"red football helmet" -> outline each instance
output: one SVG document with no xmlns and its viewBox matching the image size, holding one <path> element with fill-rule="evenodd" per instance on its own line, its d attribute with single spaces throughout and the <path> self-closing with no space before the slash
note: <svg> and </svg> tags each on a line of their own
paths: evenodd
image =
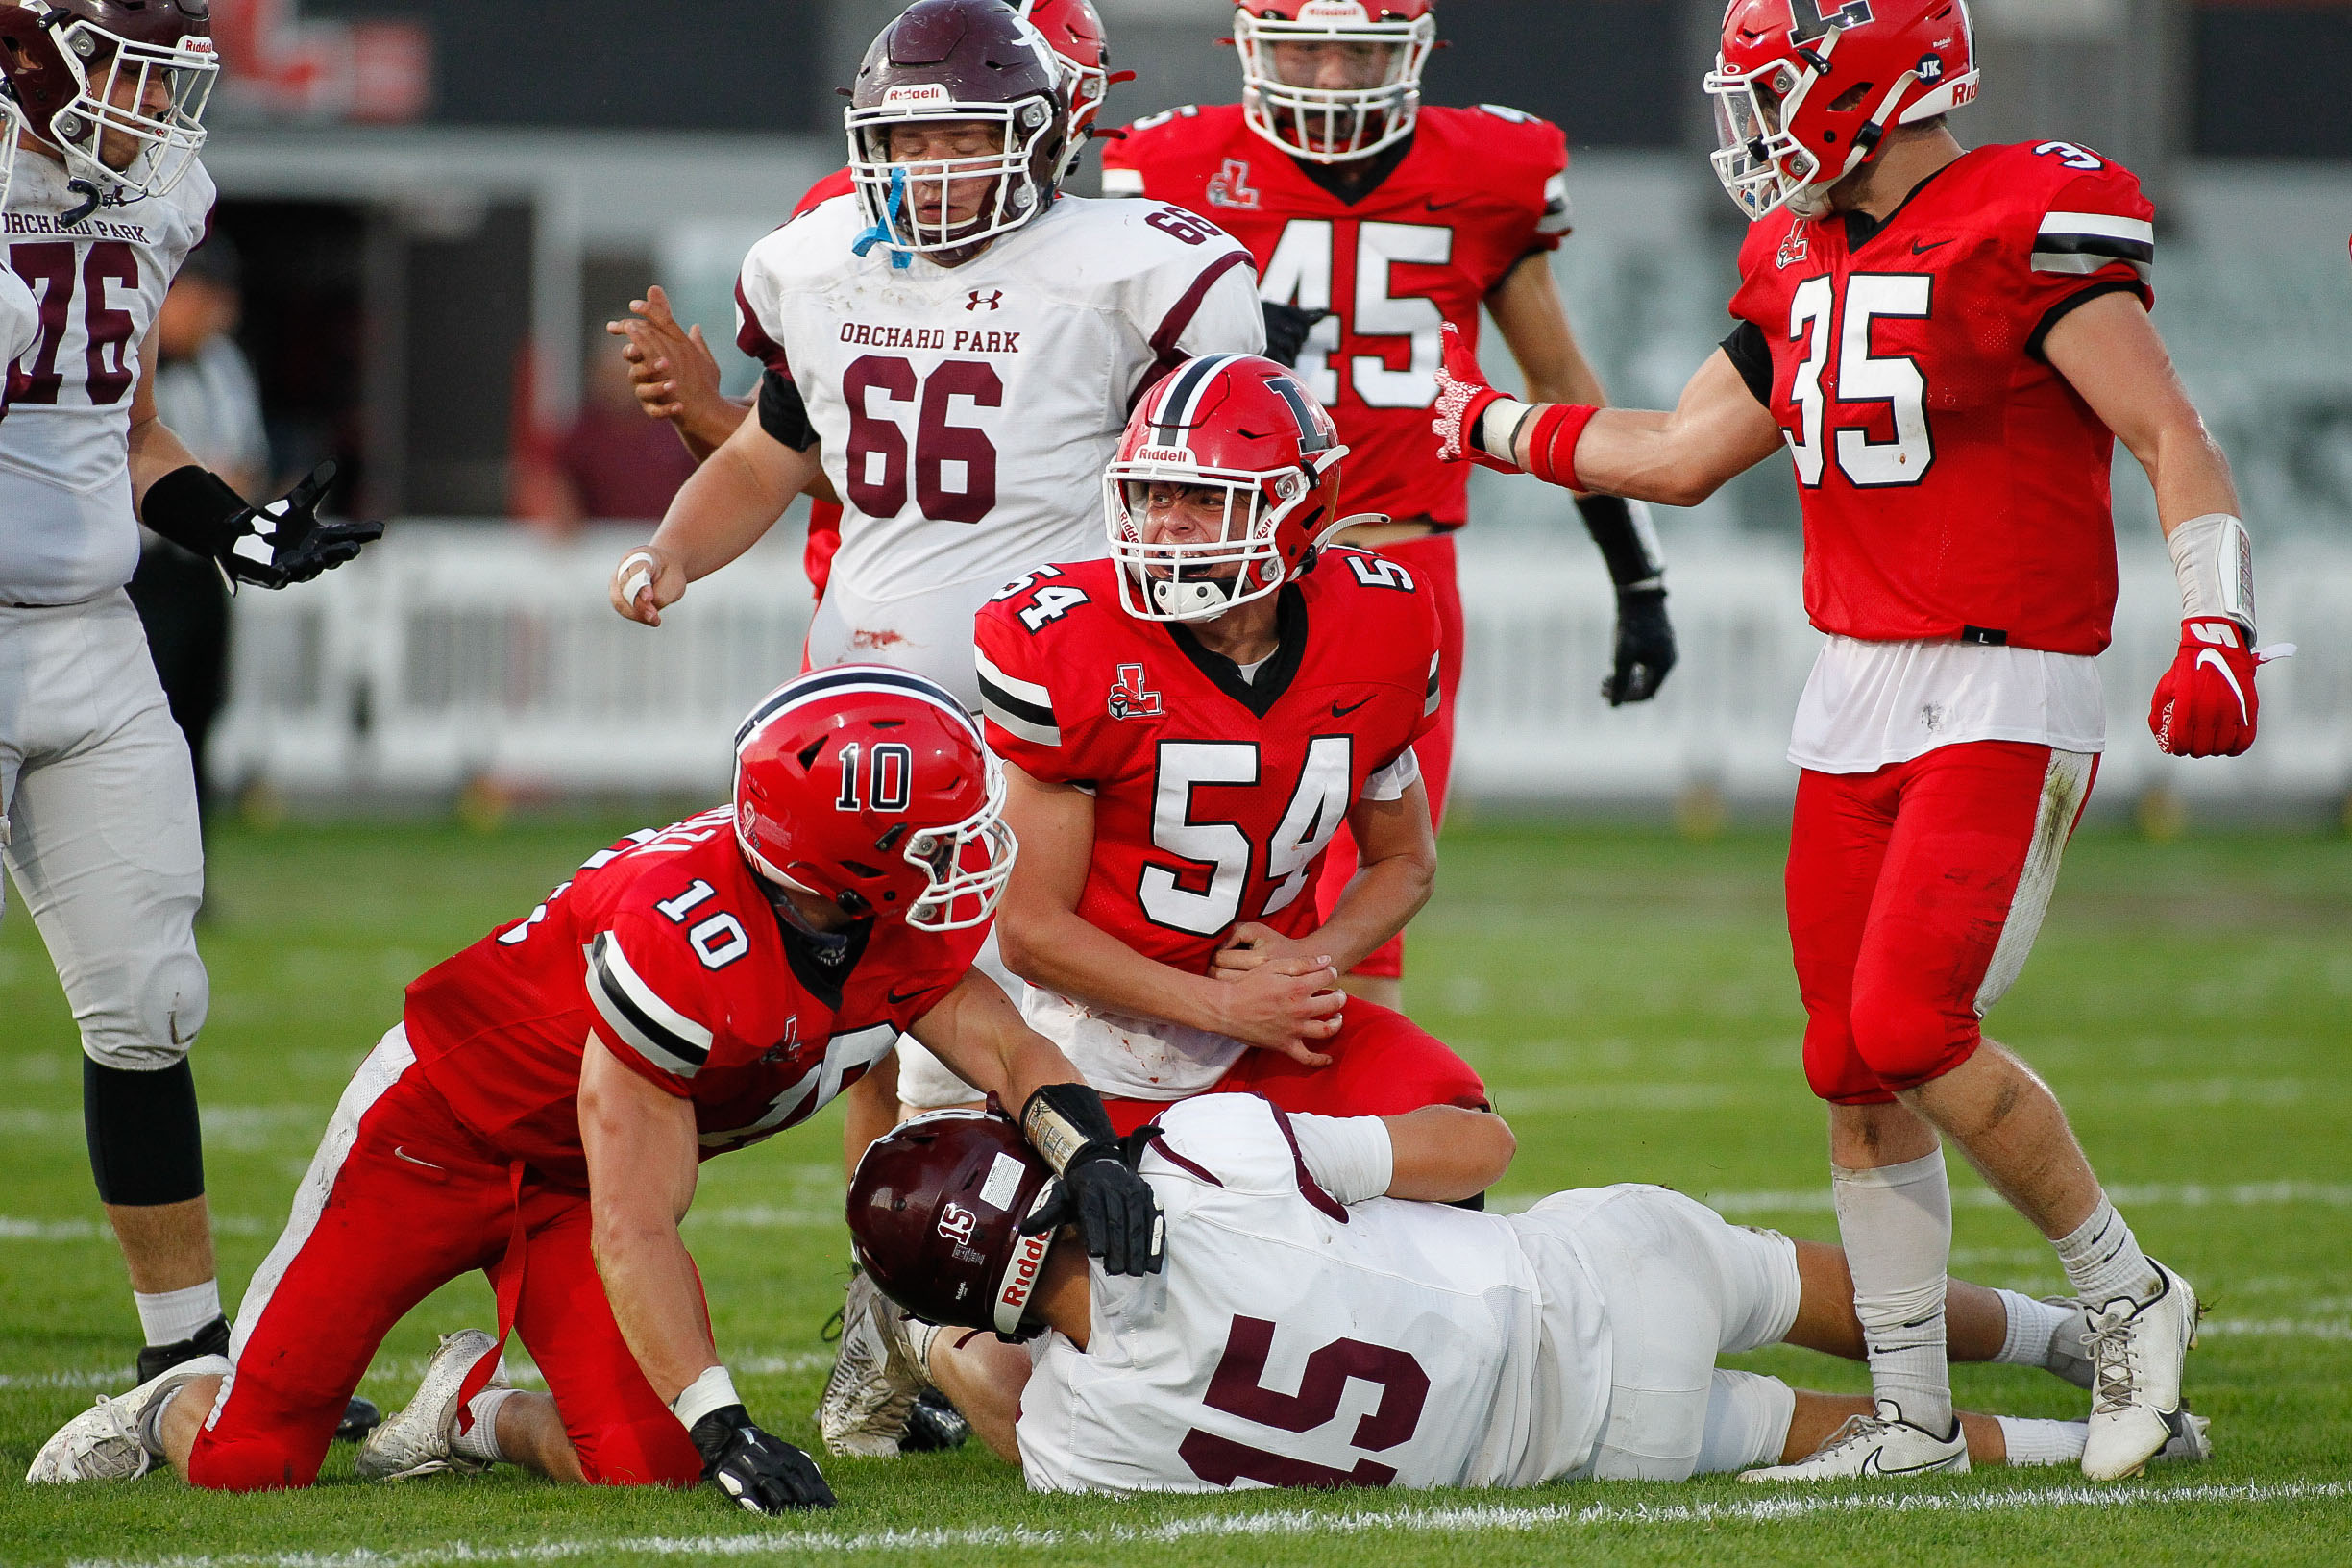
<svg viewBox="0 0 2352 1568">
<path fill-rule="evenodd" d="M 903 1309 L 934 1324 L 1020 1335 L 1024 1314 L 1054 1239 L 1051 1234 L 1022 1237 L 1017 1227 L 1045 1197 L 1054 1174 L 1001 1110 L 945 1110 L 908 1120 L 869 1146 L 850 1181 L 845 1208 L 855 1254 L 880 1289 Z"/>
<path fill-rule="evenodd" d="M 1040 31 L 1063 66 L 1067 141 L 1063 154 L 1063 175 L 1066 179 L 1082 157 L 1112 85 L 1109 45 L 1105 26 L 1090 0 L 1010 0 L 1016 12 Z"/>
<path fill-rule="evenodd" d="M 1931 118 L 1973 100 L 1979 82 L 1966 0 L 1731 0 L 1726 14 L 1718 61 L 1704 85 L 1716 104 L 1720 149 L 1712 158 L 1719 180 L 1752 222 L 1788 203 L 1801 216 L 1818 216 L 1823 192 L 1874 156 L 1889 127 Z"/>
<path fill-rule="evenodd" d="M 202 118 L 217 75 L 208 0 L 23 0 L 23 5 L 0 8 L 0 65 L 29 129 L 62 154 L 70 175 L 119 202 L 163 194 L 184 177 L 207 139 Z M 106 160 L 110 140 L 117 158 L 130 154 L 119 168 Z"/>
<path fill-rule="evenodd" d="M 1069 114 L 1062 62 L 1040 32 L 999 0 L 919 0 L 879 33 L 861 65 L 846 116 L 851 178 L 872 228 L 855 247 L 860 255 L 880 242 L 904 265 L 915 255 L 941 257 L 950 265 L 985 242 L 1032 223 L 1053 203 L 1065 171 Z M 970 123 L 996 128 L 998 151 L 899 162 L 892 157 L 894 127 Z M 983 178 L 995 184 L 976 213 L 959 221 L 952 213 L 955 187 Z"/>
<path fill-rule="evenodd" d="M 1132 417 L 1105 480 L 1109 536 L 1128 613 L 1162 623 L 1213 619 L 1237 605 L 1271 595 L 1298 575 L 1317 546 L 1356 519 L 1339 515 L 1342 447 L 1335 422 L 1291 370 L 1255 355 L 1213 355 L 1187 361 L 1149 391 Z M 1196 488 L 1223 491 L 1222 526 L 1207 538 L 1151 540 L 1149 515 Z"/>
<path fill-rule="evenodd" d="M 850 916 L 901 919 L 919 930 L 951 932 L 988 921 L 1010 874 L 1017 846 L 1001 815 L 1007 790 L 1002 771 L 968 714 L 945 689 L 916 674 L 889 667 L 853 665 L 812 671 L 782 686 L 760 703 L 736 733 L 735 830 L 743 852 L 760 873 L 777 884 L 829 899 Z"/>
<path fill-rule="evenodd" d="M 1248 0 L 1236 15 L 1234 40 L 1243 67 L 1245 118 L 1253 130 L 1295 157 L 1325 164 L 1369 158 L 1410 135 L 1418 118 L 1422 71 L 1435 44 L 1434 0 Z"/>
</svg>

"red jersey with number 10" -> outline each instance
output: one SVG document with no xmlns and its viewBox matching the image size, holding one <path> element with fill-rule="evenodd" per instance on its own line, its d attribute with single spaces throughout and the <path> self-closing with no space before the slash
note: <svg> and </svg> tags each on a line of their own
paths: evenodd
<svg viewBox="0 0 2352 1568">
<path fill-rule="evenodd" d="M 1780 212 L 1751 228 L 1731 313 L 1759 329 L 1772 359 L 1771 407 L 1794 455 L 1805 527 L 1805 607 L 1821 630 L 1869 641 L 1967 640 L 2089 655 L 2108 647 L 2118 584 L 2110 484 L 2113 434 L 2040 353 L 2044 336 L 2066 312 L 2096 294 L 2127 289 L 2152 305 L 2153 210 L 2130 172 L 2071 143 L 1979 147 L 1933 176 L 1874 231 L 1841 217 L 1816 223 Z"/>
<path fill-rule="evenodd" d="M 1438 463 L 1430 425 L 1443 325 L 1450 322 L 1476 345 L 1482 302 L 1530 253 L 1554 250 L 1570 227 L 1564 133 L 1549 122 L 1502 107 L 1422 109 L 1408 151 L 1384 178 L 1351 203 L 1315 183 L 1291 157 L 1249 129 L 1238 105 L 1182 109 L 1142 120 L 1104 145 L 1105 195 L 1146 196 L 1207 215 L 1248 247 L 1258 267 L 1262 299 L 1332 314 L 1311 331 L 1296 369 L 1335 420 L 1348 447 L 1347 508 L 1458 526 L 1467 519 L 1468 466 Z"/>
<path fill-rule="evenodd" d="M 551 1182 L 586 1187 L 576 1110 L 581 1056 L 590 1038 L 663 1090 L 694 1103 L 703 1158 L 753 1143 L 805 1119 L 859 1077 L 962 979 L 987 930 L 926 934 L 893 921 L 856 932 L 845 945 L 808 938 L 784 922 L 735 845 L 731 810 L 721 808 L 663 829 L 640 831 L 593 857 L 537 909 L 438 966 L 409 986 L 404 1021 L 422 1074 L 471 1130 L 508 1157 L 527 1160 Z"/>
<path fill-rule="evenodd" d="M 990 744 L 1001 756 L 1041 781 L 1088 785 L 1096 798 L 1093 858 L 1077 913 L 1144 955 L 1199 974 L 1231 926 L 1251 919 L 1296 937 L 1318 925 L 1313 881 L 1330 841 L 1359 797 L 1391 798 L 1374 775 L 1400 776 L 1403 756 L 1434 723 L 1438 700 L 1436 618 L 1427 594 L 1403 566 L 1366 551 L 1327 548 L 1311 570 L 1280 595 L 1278 650 L 1246 680 L 1232 662 L 1205 649 L 1180 627 L 1139 620 L 1122 609 L 1116 565 L 1106 560 L 1046 568 L 1017 580 L 980 612 L 977 627 L 980 686 Z"/>
</svg>

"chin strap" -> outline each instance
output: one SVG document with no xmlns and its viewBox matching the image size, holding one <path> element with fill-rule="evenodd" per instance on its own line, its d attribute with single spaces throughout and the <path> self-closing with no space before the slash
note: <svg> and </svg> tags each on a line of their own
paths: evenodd
<svg viewBox="0 0 2352 1568">
<path fill-rule="evenodd" d="M 877 245 L 893 245 L 894 230 L 904 208 L 906 189 L 906 177 L 903 168 L 894 168 L 884 220 L 863 232 L 852 244 L 853 254 L 863 258 Z M 902 249 L 894 248 L 891 253 L 893 269 L 905 270 L 911 266 L 913 257 Z"/>
</svg>

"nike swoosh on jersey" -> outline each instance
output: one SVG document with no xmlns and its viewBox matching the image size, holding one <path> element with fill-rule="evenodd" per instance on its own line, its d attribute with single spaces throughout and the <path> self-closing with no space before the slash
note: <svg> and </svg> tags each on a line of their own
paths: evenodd
<svg viewBox="0 0 2352 1568">
<path fill-rule="evenodd" d="M 923 992 L 901 993 L 894 992 L 889 993 L 886 998 L 888 1005 L 898 1006 L 918 998 L 922 995 Z"/>
<path fill-rule="evenodd" d="M 420 1159 L 408 1153 L 404 1146 L 396 1145 L 393 1152 L 396 1158 L 407 1163 L 436 1171 L 443 1171 L 447 1168 L 433 1163 Z"/>
<path fill-rule="evenodd" d="M 1914 238 L 1911 247 L 1911 253 L 1915 256 L 1924 255 L 1931 251 L 1952 243 L 1951 238 L 1925 244 Z"/>
<path fill-rule="evenodd" d="M 1331 711 L 1334 718 L 1344 718 L 1364 706 L 1374 698 L 1368 697 L 1344 707 L 1335 701 L 1332 704 Z"/>
<path fill-rule="evenodd" d="M 2243 690 L 2225 659 L 2217 652 L 2209 649 L 2200 651 L 2195 667 L 2202 668 L 2209 664 L 2218 672 L 2231 689 L 2240 705 L 2242 722 L 2247 722 L 2249 718 L 2247 703 Z"/>
</svg>

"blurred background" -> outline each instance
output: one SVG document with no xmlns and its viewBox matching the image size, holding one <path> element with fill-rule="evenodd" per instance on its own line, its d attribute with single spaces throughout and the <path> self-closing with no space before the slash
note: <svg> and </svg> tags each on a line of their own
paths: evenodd
<svg viewBox="0 0 2352 1568">
<path fill-rule="evenodd" d="M 715 794 L 725 784 L 729 727 L 751 699 L 795 670 L 808 606 L 796 521 L 691 596 L 659 633 L 624 624 L 604 606 L 604 578 L 624 547 L 644 537 L 685 470 L 673 436 L 635 414 L 601 324 L 657 281 L 718 345 L 732 339 L 732 280 L 745 251 L 843 158 L 838 88 L 894 8 L 883 0 L 212 0 L 225 70 L 206 159 L 220 186 L 219 248 L 170 357 L 186 368 L 188 404 L 252 404 L 258 421 L 222 418 L 212 460 L 278 484 L 331 454 L 354 480 L 349 509 L 395 521 L 382 547 L 306 590 L 235 601 L 230 681 L 202 761 L 214 796 L 262 810 L 395 801 L 492 813 L 536 799 Z M 2300 657 L 2265 674 L 2264 744 L 2247 759 L 2192 764 L 2160 757 L 2144 726 L 2145 696 L 2170 657 L 2178 612 L 2144 482 L 2127 457 L 2118 475 L 2126 602 L 2107 669 L 2112 740 L 2098 805 L 2161 830 L 2193 813 L 2345 821 L 2352 771 L 2352 0 L 1975 0 L 1986 86 L 1953 124 L 1965 142 L 2065 137 L 2126 161 L 2159 202 L 2158 321 L 2236 466 L 2260 548 L 2265 640 L 2298 642 Z M 1611 713 L 1597 698 L 1613 608 L 1604 574 L 1561 493 L 1483 474 L 1464 551 L 1472 643 L 1460 763 L 1465 799 L 1551 809 L 1675 810 L 1692 829 L 1787 798 L 1786 725 L 1816 642 L 1799 611 L 1795 490 L 1773 462 L 1697 511 L 1661 516 L 1684 660 L 1655 704 Z M 1556 260 L 1572 317 L 1617 402 L 1665 406 L 1726 329 L 1739 218 L 1706 169 L 1712 128 L 1698 79 L 1711 59 L 1722 0 L 1451 0 L 1427 86 L 1432 103 L 1508 103 L 1567 128 L 1579 228 Z M 1099 0 L 1121 69 L 1104 124 L 1239 93 L 1219 0 Z M 739 391 L 753 368 L 721 348 Z"/>
</svg>

